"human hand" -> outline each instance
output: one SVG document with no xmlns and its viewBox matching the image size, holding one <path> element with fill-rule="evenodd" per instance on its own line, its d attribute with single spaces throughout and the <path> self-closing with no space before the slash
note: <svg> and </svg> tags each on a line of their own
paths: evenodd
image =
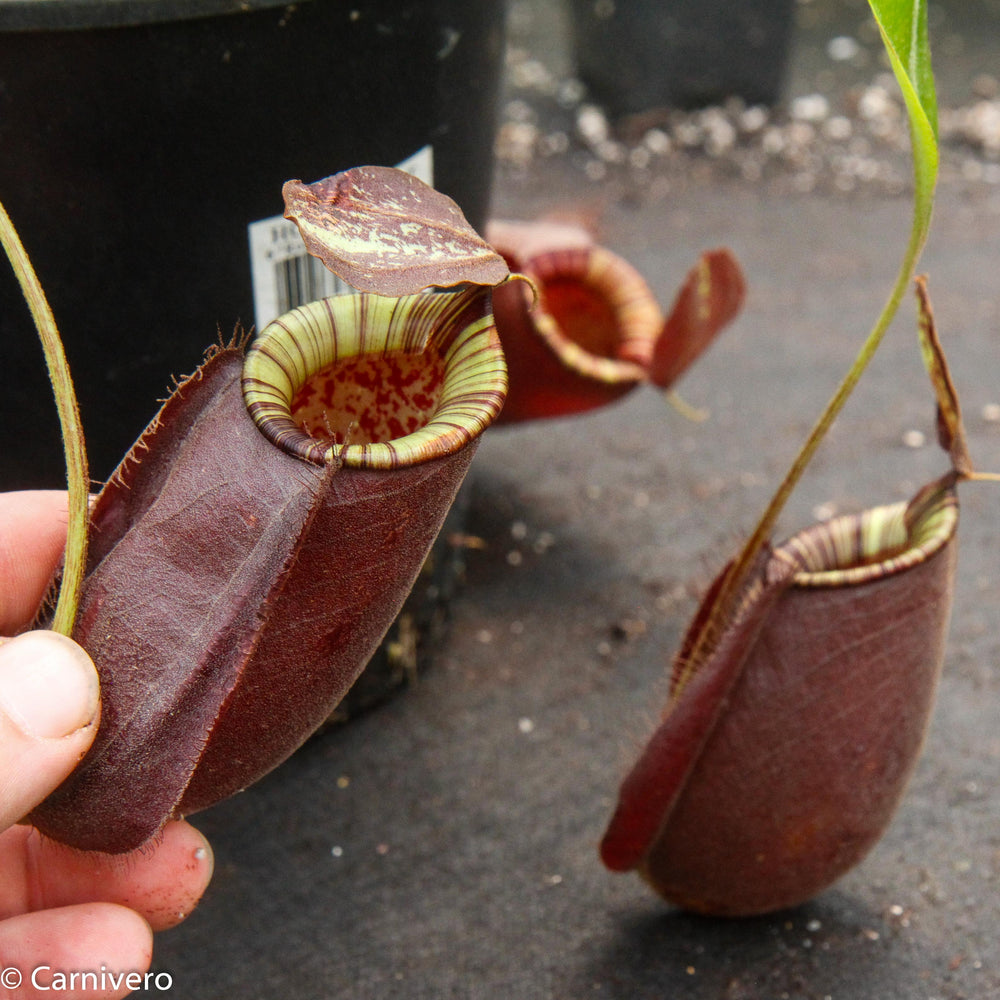
<svg viewBox="0 0 1000 1000">
<path fill-rule="evenodd" d="M 176 925 L 194 908 L 212 874 L 212 853 L 206 840 L 185 821 L 171 822 L 156 843 L 123 857 L 79 851 L 45 839 L 31 827 L 14 825 L 63 781 L 91 745 L 100 716 L 98 676 L 88 656 L 76 643 L 53 632 L 37 631 L 0 641 L 0 997 L 21 1000 L 58 993 L 62 998 L 119 998 L 134 990 L 138 981 L 122 979 L 122 973 L 146 973 L 152 958 L 152 932 Z M 0 494 L 0 636 L 15 632 L 29 623 L 60 557 L 66 534 L 66 495 L 60 492 L 35 491 Z M 93 973 L 70 982 L 69 973 Z"/>
</svg>

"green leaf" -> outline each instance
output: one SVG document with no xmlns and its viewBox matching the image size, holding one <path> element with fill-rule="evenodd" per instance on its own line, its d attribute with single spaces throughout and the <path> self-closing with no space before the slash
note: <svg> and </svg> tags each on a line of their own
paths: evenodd
<svg viewBox="0 0 1000 1000">
<path fill-rule="evenodd" d="M 901 89 L 908 113 L 913 147 L 915 185 L 914 224 L 918 245 L 922 245 L 928 231 L 938 168 L 937 105 L 928 36 L 926 0 L 868 0 L 878 26 L 894 73 Z"/>
</svg>

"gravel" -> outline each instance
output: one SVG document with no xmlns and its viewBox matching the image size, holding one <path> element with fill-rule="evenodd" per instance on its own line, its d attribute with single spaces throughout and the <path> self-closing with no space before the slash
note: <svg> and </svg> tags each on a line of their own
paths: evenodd
<svg viewBox="0 0 1000 1000">
<path fill-rule="evenodd" d="M 544 25 L 537 25 L 538 5 L 513 5 L 506 63 L 505 95 L 496 141 L 497 164 L 509 180 L 528 175 L 556 157 L 564 159 L 595 185 L 614 179 L 632 194 L 654 198 L 666 194 L 692 172 L 778 184 L 795 191 L 909 193 L 911 182 L 908 127 L 901 93 L 880 52 L 878 40 L 871 32 L 830 35 L 817 56 L 822 61 L 809 81 L 800 73 L 792 86 L 814 81 L 817 89 L 791 94 L 777 106 L 748 105 L 736 97 L 720 105 L 687 111 L 660 107 L 617 121 L 588 96 L 586 85 L 574 76 L 571 55 L 545 49 Z M 969 101 L 956 107 L 940 107 L 941 179 L 1000 187 L 1000 78 L 979 72 L 969 82 Z M 856 82 L 843 85 L 843 74 L 850 71 Z"/>
</svg>

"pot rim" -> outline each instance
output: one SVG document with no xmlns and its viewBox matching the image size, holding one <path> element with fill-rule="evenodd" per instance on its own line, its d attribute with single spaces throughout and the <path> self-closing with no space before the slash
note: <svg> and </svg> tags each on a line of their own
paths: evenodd
<svg viewBox="0 0 1000 1000">
<path fill-rule="evenodd" d="M 291 6 L 286 0 L 0 0 L 0 32 L 59 31 L 130 27 L 148 24 L 188 21 L 217 16 L 243 14 L 259 10 Z"/>
</svg>

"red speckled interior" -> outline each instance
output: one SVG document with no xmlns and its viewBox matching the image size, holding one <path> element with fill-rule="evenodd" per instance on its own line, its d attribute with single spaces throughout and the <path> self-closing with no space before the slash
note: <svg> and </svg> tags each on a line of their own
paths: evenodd
<svg viewBox="0 0 1000 1000">
<path fill-rule="evenodd" d="M 292 416 L 306 432 L 318 438 L 334 437 L 340 444 L 367 444 L 391 441 L 413 432 L 426 425 L 436 410 L 444 380 L 445 365 L 438 352 L 429 346 L 423 353 L 356 358 L 338 362 L 310 377 L 295 395 L 291 406 Z"/>
<path fill-rule="evenodd" d="M 559 324 L 564 335 L 592 355 L 608 358 L 616 358 L 621 339 L 617 321 L 611 306 L 605 299 L 577 280 L 562 280 L 553 277 L 546 282 L 543 299 L 545 308 Z"/>
</svg>

